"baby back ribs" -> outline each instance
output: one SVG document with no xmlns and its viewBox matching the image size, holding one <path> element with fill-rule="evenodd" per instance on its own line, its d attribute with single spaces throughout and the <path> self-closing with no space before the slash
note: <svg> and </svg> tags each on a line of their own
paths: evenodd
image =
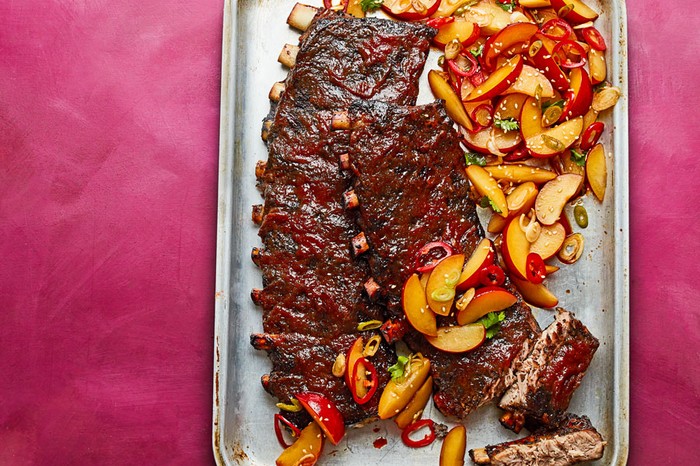
<svg viewBox="0 0 700 466">
<path fill-rule="evenodd" d="M 530 430 L 544 426 L 557 425 L 569 406 L 570 399 L 581 381 L 599 345 L 598 341 L 579 320 L 566 310 L 558 308 L 555 321 L 546 328 L 534 345 L 531 354 L 517 367 L 515 383 L 506 391 L 498 406 L 507 411 L 501 419 L 502 424 L 518 433 L 524 424 Z"/>
<path fill-rule="evenodd" d="M 349 109 L 351 132 L 349 156 L 355 178 L 353 188 L 359 200 L 359 224 L 370 246 L 368 259 L 373 276 L 381 290 L 377 293 L 395 316 L 402 316 L 401 293 L 403 285 L 414 271 L 415 259 L 419 250 L 428 242 L 443 241 L 468 257 L 484 236 L 472 201 L 469 197 L 469 186 L 465 171 L 464 156 L 456 133 L 442 103 L 413 107 L 403 107 L 377 102 L 356 102 Z M 437 392 L 434 398 L 435 404 L 444 414 L 464 418 L 475 409 L 501 394 L 512 381 L 511 365 L 526 356 L 531 342 L 539 333 L 539 328 L 528 307 L 519 299 L 518 303 L 504 311 L 506 316 L 497 335 L 475 350 L 467 353 L 451 354 L 435 349 L 417 332 L 409 331 L 404 338 L 413 351 L 420 351 L 430 359 Z M 455 323 L 454 317 L 442 319 L 441 326 Z"/>
<path fill-rule="evenodd" d="M 253 259 L 262 271 L 263 289 L 253 291 L 253 300 L 263 308 L 263 333 L 250 337 L 254 346 L 268 351 L 273 365 L 271 374 L 263 376 L 263 387 L 285 403 L 296 393 L 311 390 L 324 394 L 336 404 L 348 425 L 360 422 L 376 414 L 377 398 L 362 406 L 356 404 L 342 380 L 333 376 L 331 370 L 337 354 L 345 351 L 360 334 L 357 329 L 358 322 L 383 318 L 383 312 L 363 295 L 363 285 L 369 276 L 367 265 L 354 260 L 350 250 L 351 239 L 357 233 L 355 223 L 342 204 L 343 194 L 351 181 L 339 170 L 338 154 L 330 148 L 343 149 L 347 135 L 331 131 L 332 110 L 346 107 L 356 98 L 379 98 L 403 104 L 415 102 L 418 90 L 417 81 L 422 70 L 434 30 L 425 26 L 374 19 L 354 19 L 326 10 L 318 15 L 302 37 L 295 64 L 285 82 L 285 89 L 276 107 L 267 140 L 269 155 L 267 162 L 256 170 L 265 201 L 255 216 L 261 224 L 259 232 L 264 248 L 253 250 Z M 383 384 L 389 367 L 395 357 L 387 345 L 382 345 L 372 360 Z"/>
<path fill-rule="evenodd" d="M 489 464 L 493 466 L 567 466 L 582 462 L 600 459 L 604 453 L 605 442 L 602 437 L 592 425 L 587 417 L 568 414 L 564 418 L 560 427 L 556 430 L 542 429 L 525 438 L 479 449 L 470 450 L 470 456 L 475 463 L 481 465 Z"/>
</svg>

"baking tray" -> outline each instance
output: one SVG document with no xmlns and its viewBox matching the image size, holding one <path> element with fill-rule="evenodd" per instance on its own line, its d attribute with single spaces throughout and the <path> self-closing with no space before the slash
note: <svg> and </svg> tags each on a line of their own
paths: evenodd
<svg viewBox="0 0 700 466">
<path fill-rule="evenodd" d="M 283 43 L 297 43 L 299 34 L 284 24 L 294 0 L 225 0 L 224 8 L 218 214 L 216 275 L 213 426 L 213 450 L 218 465 L 272 465 L 280 452 L 272 427 L 275 402 L 260 386 L 260 377 L 271 369 L 265 352 L 254 350 L 249 343 L 249 334 L 262 330 L 261 313 L 250 300 L 250 289 L 261 286 L 261 275 L 250 259 L 251 248 L 260 244 L 256 229 L 251 220 L 251 206 L 263 202 L 255 186 L 254 168 L 256 161 L 266 159 L 266 149 L 260 138 L 261 121 L 269 110 L 268 91 L 274 82 L 284 79 L 287 71 L 275 61 Z M 585 231 L 586 245 L 584 256 L 574 265 L 565 267 L 548 283 L 563 307 L 573 311 L 600 340 L 601 345 L 581 386 L 572 399 L 570 411 L 588 415 L 608 442 L 604 458 L 594 464 L 625 465 L 628 452 L 629 297 L 628 272 L 628 128 L 626 13 L 623 1 L 603 0 L 589 3 L 603 13 L 596 23 L 608 43 L 608 79 L 622 89 L 623 94 L 614 111 L 603 119 L 607 129 L 603 139 L 611 169 L 604 204 L 600 204 L 590 195 L 585 197 L 584 204 L 589 213 L 590 225 Z M 351 429 L 338 447 L 327 442 L 319 465 L 374 465 L 437 464 L 441 442 L 422 449 L 410 449 L 401 444 L 399 432 L 392 421 L 372 423 L 361 429 Z M 470 415 L 466 423 L 468 431 L 468 449 L 520 437 L 499 426 L 497 408 L 489 405 Z M 544 327 L 554 318 L 551 311 L 533 309 L 536 318 Z M 420 103 L 431 101 L 433 96 L 422 81 Z M 425 416 L 444 422 L 438 410 L 429 405 Z M 373 448 L 373 441 L 382 436 L 389 442 L 382 448 Z M 436 55 L 431 55 L 425 67 L 435 67 Z M 321 4 L 320 0 L 307 0 L 312 4 Z"/>
</svg>

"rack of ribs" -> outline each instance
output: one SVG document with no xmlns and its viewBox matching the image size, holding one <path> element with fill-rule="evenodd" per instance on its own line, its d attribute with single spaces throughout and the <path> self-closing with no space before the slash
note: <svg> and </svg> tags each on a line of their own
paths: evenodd
<svg viewBox="0 0 700 466">
<path fill-rule="evenodd" d="M 264 389 L 284 403 L 296 393 L 315 390 L 333 401 L 348 424 L 360 423 L 376 415 L 378 396 L 363 405 L 358 405 L 341 379 L 333 376 L 331 370 L 337 355 L 345 350 L 360 336 L 368 337 L 378 332 L 357 332 L 358 322 L 376 319 L 383 320 L 383 309 L 369 302 L 363 290 L 369 275 L 368 266 L 352 257 L 350 243 L 358 231 L 351 214 L 344 209 L 343 196 L 351 179 L 340 170 L 339 159 L 348 135 L 330 130 L 334 110 L 346 108 L 353 100 L 375 98 L 399 104 L 414 104 L 418 91 L 418 82 L 435 29 L 426 26 L 375 19 L 356 19 L 322 9 L 302 35 L 298 49 L 290 48 L 293 65 L 284 83 L 276 85 L 271 94 L 276 102 L 264 129 L 269 159 L 255 168 L 265 205 L 254 207 L 253 218 L 260 225 L 259 234 L 264 247 L 253 249 L 252 258 L 262 271 L 263 288 L 252 291 L 252 298 L 263 310 L 263 333 L 250 336 L 253 347 L 268 351 L 272 364 L 272 371 L 262 377 Z M 382 344 L 371 360 L 376 367 L 381 388 L 388 380 L 387 368 L 397 358 L 388 345 Z M 286 416 L 299 425 L 309 420 L 300 414 Z"/>
<path fill-rule="evenodd" d="M 399 321 L 401 314 L 401 289 L 414 270 L 414 262 L 419 249 L 429 242 L 443 241 L 468 257 L 484 235 L 477 216 L 475 206 L 469 195 L 469 184 L 465 173 L 464 154 L 459 144 L 459 138 L 441 102 L 424 106 L 404 107 L 378 102 L 355 102 L 346 113 L 351 127 L 349 157 L 354 177 L 353 190 L 358 200 L 358 222 L 369 246 L 366 256 L 374 279 L 379 289 L 376 295 Z M 472 352 L 452 354 L 435 349 L 418 333 L 410 329 L 404 338 L 411 350 L 423 353 L 430 361 L 437 392 L 434 397 L 435 404 L 443 413 L 462 419 L 478 407 L 501 395 L 513 379 L 511 367 L 524 358 L 540 330 L 528 307 L 519 298 L 517 303 L 505 311 L 506 316 L 497 335 Z M 453 317 L 440 318 L 439 325 L 445 326 L 456 322 Z"/>
<path fill-rule="evenodd" d="M 515 382 L 505 393 L 498 405 L 507 412 L 501 418 L 502 425 L 518 433 L 524 425 L 531 430 L 544 426 L 557 425 L 565 414 L 574 391 L 577 389 L 599 345 L 598 341 L 574 315 L 558 307 L 555 319 L 543 332 L 534 345 L 530 354 L 518 367 L 515 374 Z"/>
<path fill-rule="evenodd" d="M 582 462 L 600 459 L 603 455 L 606 442 L 591 424 L 587 417 L 568 414 L 562 420 L 561 426 L 555 430 L 545 428 L 536 431 L 530 436 L 514 441 L 477 449 L 470 450 L 469 455 L 475 463 L 481 465 L 489 464 L 493 466 L 536 466 L 540 465 L 555 466 L 566 466 Z"/>
</svg>

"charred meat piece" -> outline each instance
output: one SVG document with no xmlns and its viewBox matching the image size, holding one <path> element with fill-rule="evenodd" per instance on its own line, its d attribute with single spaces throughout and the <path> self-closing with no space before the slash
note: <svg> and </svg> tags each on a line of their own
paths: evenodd
<svg viewBox="0 0 700 466">
<path fill-rule="evenodd" d="M 398 320 L 403 313 L 401 305 L 401 289 L 414 270 L 416 254 L 425 244 L 435 241 L 443 241 L 468 257 L 483 237 L 474 204 L 469 198 L 469 184 L 465 173 L 464 158 L 456 133 L 442 103 L 413 107 L 402 107 L 376 102 L 357 102 L 350 107 L 351 134 L 349 155 L 355 177 L 354 192 L 359 200 L 359 223 L 370 245 L 368 259 L 374 279 L 380 287 L 378 294 Z M 413 351 L 420 351 L 431 360 L 433 375 L 437 391 L 434 398 L 436 406 L 445 414 L 463 418 L 480 406 L 499 396 L 513 380 L 511 366 L 527 356 L 531 341 L 539 334 L 539 328 L 528 307 L 520 301 L 505 311 L 506 317 L 497 336 L 469 353 L 451 354 L 437 350 L 415 331 L 409 330 L 404 338 Z M 454 317 L 441 318 L 440 325 L 456 324 Z"/>
<path fill-rule="evenodd" d="M 360 407 L 354 402 L 344 380 L 331 376 L 331 368 L 338 353 L 346 351 L 359 335 L 358 322 L 383 318 L 383 311 L 367 299 L 364 284 L 370 276 L 367 264 L 355 260 L 350 251 L 352 239 L 359 232 L 351 215 L 344 208 L 343 195 L 350 184 L 350 177 L 340 171 L 339 158 L 347 144 L 347 133 L 330 130 L 334 109 L 346 108 L 356 98 L 379 98 L 399 103 L 414 103 L 418 90 L 417 81 L 423 67 L 434 30 L 425 26 L 374 19 L 354 19 L 327 10 L 319 13 L 302 37 L 293 67 L 284 83 L 284 90 L 265 124 L 269 156 L 267 162 L 256 167 L 256 175 L 265 200 L 264 205 L 255 209 L 255 218 L 260 224 L 259 234 L 265 247 L 254 250 L 253 259 L 263 273 L 263 288 L 252 292 L 253 300 L 263 308 L 263 331 L 273 336 L 252 336 L 252 345 L 269 351 L 273 367 L 271 373 L 262 378 L 265 389 L 283 402 L 301 391 L 312 390 L 324 394 L 335 403 L 349 425 L 376 415 L 376 400 Z M 391 355 L 388 346 L 371 359 L 384 378 Z M 301 425 L 303 416 L 290 416 Z"/>
<path fill-rule="evenodd" d="M 599 345 L 598 341 L 579 320 L 566 310 L 558 308 L 555 321 L 546 328 L 534 345 L 530 354 L 516 369 L 514 384 L 506 392 L 498 406 L 507 411 L 501 419 L 503 425 L 518 433 L 524 424 L 531 430 L 542 426 L 557 425 L 567 409 L 572 395 L 580 383 Z"/>
<path fill-rule="evenodd" d="M 266 350 L 273 364 L 273 371 L 264 377 L 264 386 L 267 391 L 280 400 L 287 403 L 297 393 L 311 391 L 322 393 L 334 402 L 344 417 L 346 423 L 355 424 L 374 417 L 377 411 L 379 396 L 375 396 L 362 406 L 354 402 L 352 395 L 343 378 L 332 375 L 332 368 L 339 353 L 345 354 L 359 335 L 346 334 L 335 338 L 321 338 L 295 333 L 283 334 L 255 334 L 251 336 L 251 343 L 257 349 Z M 379 386 L 384 387 L 390 378 L 388 367 L 395 362 L 395 356 L 389 346 L 382 342 L 377 351 L 369 360 L 376 367 Z M 285 412 L 285 416 L 292 422 L 306 420 L 305 412 L 297 414 Z M 364 341 L 367 342 L 374 332 L 363 332 Z"/>
<path fill-rule="evenodd" d="M 470 456 L 477 465 L 489 464 L 493 466 L 566 466 L 582 462 L 600 459 L 603 455 L 606 442 L 591 424 L 587 417 L 570 414 L 564 418 L 561 426 L 555 430 L 540 430 L 525 438 L 480 449 L 470 450 Z"/>
</svg>

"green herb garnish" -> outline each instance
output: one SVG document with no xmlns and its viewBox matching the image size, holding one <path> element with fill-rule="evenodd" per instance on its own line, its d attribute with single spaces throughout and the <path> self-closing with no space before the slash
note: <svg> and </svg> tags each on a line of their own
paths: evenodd
<svg viewBox="0 0 700 466">
<path fill-rule="evenodd" d="M 477 153 L 467 152 L 465 154 L 465 160 L 467 165 L 475 165 L 482 166 L 482 167 L 486 165 L 486 157 Z"/>
<path fill-rule="evenodd" d="M 475 322 L 482 324 L 486 329 L 486 338 L 489 339 L 493 338 L 498 332 L 500 329 L 500 322 L 505 319 L 505 314 L 502 310 L 501 312 L 492 312 L 483 317 Z"/>
<path fill-rule="evenodd" d="M 505 132 L 513 131 L 517 131 L 519 129 L 519 125 L 517 121 L 513 118 L 502 119 L 496 118 L 494 120 L 494 126 L 495 126 L 501 129 Z"/>
<path fill-rule="evenodd" d="M 360 5 L 363 11 L 365 12 L 373 10 L 380 8 L 383 3 L 383 0 L 361 0 Z"/>
<path fill-rule="evenodd" d="M 502 9 L 507 12 L 512 13 L 516 5 L 514 0 L 509 1 L 511 2 L 505 3 L 500 0 L 497 0 L 497 5 Z"/>
<path fill-rule="evenodd" d="M 401 378 L 404 374 L 405 368 L 409 360 L 409 358 L 405 356 L 398 356 L 397 363 L 389 367 L 388 370 L 390 372 L 392 380 L 396 380 Z"/>
<path fill-rule="evenodd" d="M 483 54 L 484 46 L 484 44 L 481 44 L 476 50 L 471 48 L 470 53 L 474 56 L 472 57 L 477 58 Z"/>
<path fill-rule="evenodd" d="M 478 205 L 483 208 L 488 208 L 491 204 L 490 205 L 490 200 L 487 196 L 483 196 L 479 201 Z"/>
<path fill-rule="evenodd" d="M 571 159 L 579 166 L 584 167 L 586 162 L 586 154 L 584 153 L 579 152 L 575 149 L 571 148 L 570 151 L 571 155 Z"/>
<path fill-rule="evenodd" d="M 566 102 L 565 100 L 561 99 L 559 100 L 551 100 L 543 103 L 542 105 L 542 109 L 545 110 L 550 107 L 553 106 L 557 106 L 561 108 L 563 108 Z"/>
<path fill-rule="evenodd" d="M 495 213 L 502 213 L 502 212 L 489 197 L 488 200 L 488 201 L 491 207 Z"/>
</svg>

